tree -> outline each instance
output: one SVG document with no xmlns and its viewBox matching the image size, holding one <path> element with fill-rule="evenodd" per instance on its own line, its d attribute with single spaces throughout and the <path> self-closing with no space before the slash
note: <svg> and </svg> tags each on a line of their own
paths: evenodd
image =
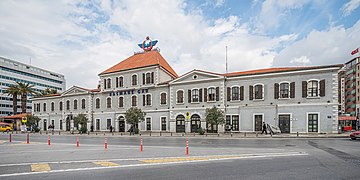
<svg viewBox="0 0 360 180">
<path fill-rule="evenodd" d="M 5 90 L 5 94 L 6 92 L 7 94 L 12 96 L 13 100 L 13 104 L 12 102 L 13 108 L 13 114 L 16 115 L 17 113 L 17 97 L 20 92 L 19 93 L 19 89 L 17 85 L 13 85 L 11 86 Z"/>
<path fill-rule="evenodd" d="M 136 127 L 137 124 L 144 121 L 146 113 L 136 107 L 131 107 L 125 112 L 125 116 L 126 122 L 127 124 L 131 124 L 131 130 L 134 131 Z"/>
<path fill-rule="evenodd" d="M 26 126 L 31 127 L 32 127 L 32 130 L 36 132 L 38 132 L 40 130 L 38 126 L 37 126 L 39 121 L 41 120 L 38 116 L 34 116 L 34 115 L 29 114 L 26 116 L 27 118 Z"/>
<path fill-rule="evenodd" d="M 18 90 L 19 88 L 19 93 L 21 96 L 21 103 L 22 113 L 26 113 L 26 106 L 27 98 L 28 94 L 35 95 L 36 93 L 33 88 L 36 85 L 31 85 L 28 83 L 24 84 L 26 83 L 17 82 Z"/>
<path fill-rule="evenodd" d="M 54 89 L 46 88 L 41 94 L 41 96 L 52 95 L 53 94 L 57 94 L 58 93 L 56 89 Z"/>
<path fill-rule="evenodd" d="M 88 120 L 85 114 L 78 114 L 78 115 L 74 117 L 74 123 L 76 126 L 80 124 L 81 126 L 80 132 L 85 133 L 87 132 L 87 124 Z"/>
<path fill-rule="evenodd" d="M 219 125 L 225 124 L 224 112 L 216 107 L 216 106 L 211 107 L 213 108 L 208 108 L 207 107 L 205 117 L 206 115 L 206 121 L 209 126 L 210 124 L 210 131 L 216 131 L 213 128 L 214 125 L 218 126 Z"/>
</svg>

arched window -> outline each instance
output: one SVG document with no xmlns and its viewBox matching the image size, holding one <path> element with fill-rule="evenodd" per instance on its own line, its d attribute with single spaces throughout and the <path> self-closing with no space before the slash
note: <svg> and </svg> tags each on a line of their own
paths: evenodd
<svg viewBox="0 0 360 180">
<path fill-rule="evenodd" d="M 199 102 L 199 89 L 193 89 L 191 93 L 192 95 L 192 101 L 190 102 Z"/>
<path fill-rule="evenodd" d="M 54 102 L 51 102 L 51 111 L 54 111 Z"/>
<path fill-rule="evenodd" d="M 66 110 L 70 110 L 70 101 L 68 99 L 66 102 Z"/>
<path fill-rule="evenodd" d="M 109 77 L 107 80 L 107 88 L 111 88 L 111 79 Z"/>
<path fill-rule="evenodd" d="M 214 87 L 210 87 L 209 89 L 208 87 L 208 93 L 207 91 L 208 95 L 208 101 L 215 101 L 216 93 L 216 92 Z"/>
<path fill-rule="evenodd" d="M 235 86 L 236 87 L 232 87 L 232 100 L 239 100 L 239 93 L 240 95 L 239 91 L 239 87 Z"/>
<path fill-rule="evenodd" d="M 149 72 L 147 73 L 146 73 L 145 77 L 146 75 L 146 84 L 150 84 L 151 82 L 151 73 Z"/>
<path fill-rule="evenodd" d="M 312 81 L 308 81 L 307 87 L 308 97 L 318 97 L 319 95 L 319 81 L 315 80 L 310 80 Z"/>
<path fill-rule="evenodd" d="M 119 108 L 123 108 L 124 106 L 124 97 L 119 97 Z"/>
<path fill-rule="evenodd" d="M 86 103 L 85 99 L 82 99 L 81 104 L 82 109 L 85 109 L 85 101 Z"/>
<path fill-rule="evenodd" d="M 257 85 L 255 85 L 254 88 L 254 99 L 263 99 L 263 85 L 259 84 Z"/>
<path fill-rule="evenodd" d="M 137 85 L 137 75 L 135 74 L 133 75 L 132 76 L 132 84 L 133 86 Z"/>
<path fill-rule="evenodd" d="M 132 98 L 132 104 L 133 108 L 135 106 L 137 106 L 137 96 L 133 95 L 135 96 L 130 97 Z"/>
<path fill-rule="evenodd" d="M 123 77 L 119 77 L 119 87 L 123 87 L 124 86 Z"/>
<path fill-rule="evenodd" d="M 112 98 L 108 97 L 106 103 L 107 101 L 107 108 L 111 108 L 111 99 Z"/>
<path fill-rule="evenodd" d="M 63 109 L 63 102 L 61 100 L 59 103 L 59 110 L 62 111 Z"/>
<path fill-rule="evenodd" d="M 100 98 L 97 98 L 95 102 L 95 108 L 98 109 L 100 108 Z"/>
<path fill-rule="evenodd" d="M 46 111 L 46 103 L 43 103 L 43 111 Z"/>
<path fill-rule="evenodd" d="M 178 90 L 177 93 L 177 103 L 184 103 L 184 94 L 183 90 Z"/>
<path fill-rule="evenodd" d="M 167 100 L 166 101 L 167 96 L 165 92 L 164 92 L 160 94 L 160 103 L 161 105 L 165 105 Z"/>
<path fill-rule="evenodd" d="M 283 83 L 281 83 L 280 86 L 280 98 L 287 98 L 291 97 L 289 95 L 290 90 L 289 85 L 289 83 L 285 82 Z"/>
<path fill-rule="evenodd" d="M 74 110 L 78 109 L 77 108 L 77 104 L 78 102 L 75 98 L 74 102 L 73 107 L 74 105 Z"/>
</svg>

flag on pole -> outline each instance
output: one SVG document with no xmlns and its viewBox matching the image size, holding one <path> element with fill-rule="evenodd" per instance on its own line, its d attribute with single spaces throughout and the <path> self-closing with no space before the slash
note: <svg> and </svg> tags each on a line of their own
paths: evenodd
<svg viewBox="0 0 360 180">
<path fill-rule="evenodd" d="M 351 55 L 353 55 L 359 52 L 359 48 L 357 48 L 351 52 Z"/>
</svg>

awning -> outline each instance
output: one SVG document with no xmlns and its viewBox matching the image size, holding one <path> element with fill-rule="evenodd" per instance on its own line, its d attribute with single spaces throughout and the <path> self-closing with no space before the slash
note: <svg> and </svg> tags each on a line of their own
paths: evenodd
<svg viewBox="0 0 360 180">
<path fill-rule="evenodd" d="M 357 119 L 357 117 L 355 116 L 339 116 L 338 118 L 339 122 L 341 120 L 345 120 L 356 121 Z"/>
</svg>

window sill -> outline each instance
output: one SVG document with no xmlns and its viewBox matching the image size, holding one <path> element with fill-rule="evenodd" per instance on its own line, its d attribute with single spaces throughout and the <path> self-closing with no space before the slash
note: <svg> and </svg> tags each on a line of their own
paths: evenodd
<svg viewBox="0 0 360 180">
<path fill-rule="evenodd" d="M 290 100 L 292 98 L 280 98 L 277 100 Z"/>
<path fill-rule="evenodd" d="M 216 103 L 216 101 L 206 101 L 209 103 Z"/>
<path fill-rule="evenodd" d="M 230 100 L 230 103 L 234 103 L 241 102 L 240 100 Z"/>
<path fill-rule="evenodd" d="M 191 104 L 199 104 L 201 102 L 191 102 Z"/>
<path fill-rule="evenodd" d="M 256 101 L 254 102 L 259 101 L 264 101 L 264 99 L 253 99 L 253 101 Z"/>
<path fill-rule="evenodd" d="M 309 97 L 309 96 L 305 98 L 310 99 L 320 99 L 320 96 Z"/>
</svg>

